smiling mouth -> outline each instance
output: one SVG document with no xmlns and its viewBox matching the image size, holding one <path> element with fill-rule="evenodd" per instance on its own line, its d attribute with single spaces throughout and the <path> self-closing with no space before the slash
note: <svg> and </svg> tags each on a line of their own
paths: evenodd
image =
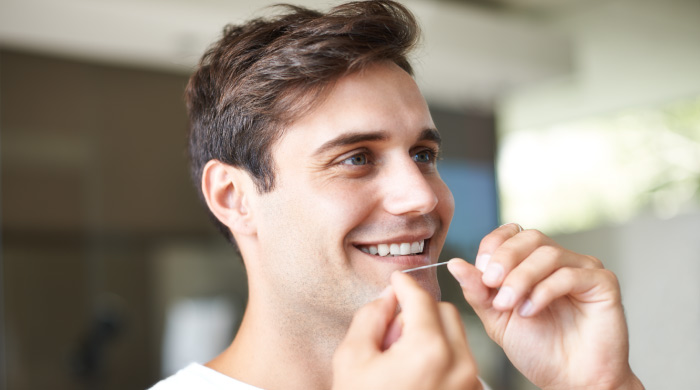
<svg viewBox="0 0 700 390">
<path fill-rule="evenodd" d="M 359 245 L 356 247 L 363 252 L 372 255 L 384 257 L 390 257 L 423 254 L 426 239 L 413 242 L 395 243 L 391 243 L 372 245 Z"/>
</svg>

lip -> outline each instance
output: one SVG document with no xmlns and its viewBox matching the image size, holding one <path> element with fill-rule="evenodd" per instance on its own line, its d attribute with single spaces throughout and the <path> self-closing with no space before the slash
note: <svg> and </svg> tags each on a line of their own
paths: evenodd
<svg viewBox="0 0 700 390">
<path fill-rule="evenodd" d="M 428 241 L 432 238 L 433 234 L 431 233 L 423 233 L 419 234 L 412 234 L 408 235 L 396 236 L 389 238 L 379 240 L 371 241 L 360 241 L 352 242 L 351 244 L 356 247 L 363 246 L 368 246 L 382 244 L 413 242 L 423 240 Z"/>
</svg>

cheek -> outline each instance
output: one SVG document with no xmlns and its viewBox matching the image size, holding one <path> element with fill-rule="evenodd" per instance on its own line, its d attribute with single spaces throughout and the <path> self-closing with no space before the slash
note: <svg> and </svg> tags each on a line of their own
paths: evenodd
<svg viewBox="0 0 700 390">
<path fill-rule="evenodd" d="M 293 243 L 297 248 L 302 249 L 310 245 L 312 250 L 318 250 L 320 246 L 333 246 L 343 242 L 344 236 L 371 213 L 370 203 L 368 197 L 361 194 L 360 186 L 337 186 L 333 188 L 328 187 L 301 186 L 293 191 L 281 191 L 269 199 L 263 207 L 264 219 L 268 229 L 261 229 L 261 234 L 266 234 L 268 240 L 282 240 Z"/>
<path fill-rule="evenodd" d="M 342 185 L 331 188 L 325 188 L 316 192 L 309 207 L 313 209 L 317 216 L 329 233 L 336 235 L 336 239 L 342 240 L 345 235 L 368 217 L 372 210 L 373 199 L 371 195 L 377 191 L 366 191 L 366 186 L 358 185 Z"/>
<path fill-rule="evenodd" d="M 440 178 L 434 187 L 436 193 L 438 197 L 438 206 L 437 204 L 438 212 L 442 219 L 443 224 L 446 230 L 448 228 L 452 219 L 454 214 L 455 204 L 454 198 L 452 193 L 444 182 Z"/>
</svg>

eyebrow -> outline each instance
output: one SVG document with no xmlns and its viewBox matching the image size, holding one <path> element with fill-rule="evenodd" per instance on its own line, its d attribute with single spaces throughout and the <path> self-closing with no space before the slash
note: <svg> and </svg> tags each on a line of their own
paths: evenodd
<svg viewBox="0 0 700 390">
<path fill-rule="evenodd" d="M 440 147 L 442 143 L 442 139 L 437 129 L 431 128 L 429 128 L 422 131 L 418 139 L 418 141 L 430 141 L 435 142 Z"/>
<path fill-rule="evenodd" d="M 314 155 L 320 155 L 335 148 L 351 145 L 363 142 L 380 141 L 385 141 L 389 139 L 389 135 L 385 132 L 381 131 L 375 132 L 358 132 L 343 134 L 326 142 L 317 149 L 314 153 Z M 422 131 L 419 136 L 418 141 L 431 141 L 441 145 L 441 137 L 437 129 L 430 128 Z"/>
</svg>

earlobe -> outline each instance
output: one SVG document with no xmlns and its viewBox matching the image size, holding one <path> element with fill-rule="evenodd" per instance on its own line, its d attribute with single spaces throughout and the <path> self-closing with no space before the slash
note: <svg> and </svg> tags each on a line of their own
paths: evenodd
<svg viewBox="0 0 700 390">
<path fill-rule="evenodd" d="M 247 173 L 240 169 L 221 162 L 217 160 L 210 160 L 204 167 L 202 175 L 202 189 L 205 200 L 210 210 L 218 220 L 229 228 L 234 235 L 252 235 L 256 233 L 253 215 L 250 208 L 248 195 L 252 188 L 252 183 Z"/>
</svg>

